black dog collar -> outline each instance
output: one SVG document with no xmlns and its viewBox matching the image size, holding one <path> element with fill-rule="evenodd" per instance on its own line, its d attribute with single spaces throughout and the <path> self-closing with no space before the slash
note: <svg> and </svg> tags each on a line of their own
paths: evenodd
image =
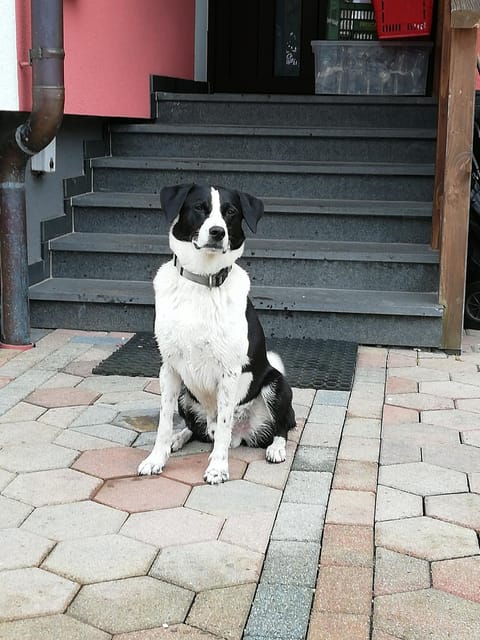
<svg viewBox="0 0 480 640">
<path fill-rule="evenodd" d="M 191 281 L 210 288 L 219 287 L 223 284 L 231 271 L 232 267 L 226 267 L 215 274 L 207 275 L 202 275 L 193 273 L 183 268 L 180 264 L 176 255 L 174 255 L 174 264 L 177 268 L 178 271 L 181 276 Z"/>
</svg>

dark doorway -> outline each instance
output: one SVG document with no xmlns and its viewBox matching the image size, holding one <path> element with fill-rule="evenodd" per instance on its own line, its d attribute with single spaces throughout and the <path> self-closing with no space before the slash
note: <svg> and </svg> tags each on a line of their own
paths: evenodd
<svg viewBox="0 0 480 640">
<path fill-rule="evenodd" d="M 325 17 L 323 7 L 326 3 L 321 0 L 211 0 L 209 4 L 209 81 L 215 92 L 302 94 L 314 94 L 314 59 L 310 42 L 321 37 Z"/>
</svg>

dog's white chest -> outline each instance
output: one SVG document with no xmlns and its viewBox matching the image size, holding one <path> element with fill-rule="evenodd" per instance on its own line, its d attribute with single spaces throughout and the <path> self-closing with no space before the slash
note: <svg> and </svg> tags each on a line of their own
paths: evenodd
<svg viewBox="0 0 480 640">
<path fill-rule="evenodd" d="M 243 278 L 235 277 L 239 274 L 230 274 L 231 281 L 217 288 L 213 289 L 189 282 L 167 269 L 165 275 L 160 269 L 154 282 L 156 298 L 155 334 L 164 361 L 168 360 L 181 377 L 188 388 L 204 406 L 216 405 L 216 392 L 219 380 L 227 372 L 237 369 L 247 363 L 248 337 L 248 328 L 245 314 L 246 302 L 246 293 L 241 285 Z"/>
</svg>

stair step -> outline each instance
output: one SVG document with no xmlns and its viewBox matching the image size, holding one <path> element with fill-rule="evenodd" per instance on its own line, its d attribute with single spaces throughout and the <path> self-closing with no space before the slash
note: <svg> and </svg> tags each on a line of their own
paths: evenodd
<svg viewBox="0 0 480 640">
<path fill-rule="evenodd" d="M 221 185 L 267 196 L 333 199 L 343 193 L 353 199 L 360 199 L 367 194 L 369 199 L 382 200 L 395 199 L 396 192 L 407 200 L 432 200 L 434 165 L 427 163 L 399 163 L 327 162 L 294 162 L 202 159 L 196 158 L 167 158 L 109 157 L 91 159 L 91 165 L 94 170 L 94 189 L 102 191 L 121 191 L 127 189 L 138 193 L 159 192 L 163 186 L 186 182 L 201 182 Z"/>
<path fill-rule="evenodd" d="M 341 127 L 347 122 L 354 127 L 435 127 L 437 107 L 437 102 L 435 98 L 407 96 L 308 96 L 217 94 L 181 94 L 158 91 L 155 95 L 157 115 L 157 121 L 162 123 L 233 124 L 271 125 L 271 123 L 290 126 L 293 122 L 298 126 Z"/>
<path fill-rule="evenodd" d="M 257 309 L 277 310 L 322 311 L 341 313 L 364 313 L 382 315 L 418 316 L 441 317 L 444 309 L 437 303 L 437 294 L 424 292 L 371 291 L 336 289 L 285 287 L 269 287 L 257 286 L 252 288 L 251 299 Z M 30 287 L 30 298 L 34 301 L 85 302 L 153 305 L 155 301 L 151 282 L 139 281 L 63 278 L 51 278 Z"/>
<path fill-rule="evenodd" d="M 275 127 L 210 125 L 133 124 L 112 126 L 112 154 L 126 156 L 157 156 L 234 157 L 238 159 L 271 159 L 286 158 L 290 160 L 311 161 L 325 160 L 332 161 L 364 161 L 368 160 L 406 162 L 434 162 L 436 129 L 412 128 L 343 127 L 339 128 L 301 127 Z"/>
<path fill-rule="evenodd" d="M 392 290 L 432 291 L 436 289 L 438 276 L 438 253 L 432 251 L 428 245 L 343 242 L 251 238 L 247 241 L 243 257 L 238 261 L 249 273 L 252 284 L 292 286 L 302 286 L 368 289 L 374 288 Z M 51 241 L 52 257 L 52 275 L 56 277 L 107 278 L 117 279 L 120 273 L 125 280 L 152 280 L 159 266 L 172 258 L 167 236 L 147 236 L 136 234 L 102 234 L 74 233 Z"/>
<path fill-rule="evenodd" d="M 347 241 L 397 242 L 427 244 L 431 239 L 431 202 L 397 202 L 349 200 L 324 200 L 292 198 L 267 198 L 262 198 L 265 206 L 265 214 L 258 226 L 256 237 L 335 240 L 341 238 Z M 117 234 L 128 228 L 129 233 L 152 234 L 168 234 L 168 226 L 161 212 L 159 194 L 94 192 L 72 198 L 74 209 L 74 228 L 81 232 Z"/>
</svg>

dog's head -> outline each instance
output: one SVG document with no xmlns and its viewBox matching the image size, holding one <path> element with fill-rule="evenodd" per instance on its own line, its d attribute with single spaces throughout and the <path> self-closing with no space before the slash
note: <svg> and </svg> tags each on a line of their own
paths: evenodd
<svg viewBox="0 0 480 640">
<path fill-rule="evenodd" d="M 242 225 L 244 220 L 252 232 L 256 231 L 257 223 L 263 213 L 263 203 L 258 199 L 246 193 L 221 187 L 195 184 L 183 184 L 164 188 L 159 192 L 162 208 L 170 225 L 170 247 L 185 267 L 202 264 L 208 270 L 207 264 L 213 268 L 229 266 L 242 254 L 245 237 Z"/>
</svg>

